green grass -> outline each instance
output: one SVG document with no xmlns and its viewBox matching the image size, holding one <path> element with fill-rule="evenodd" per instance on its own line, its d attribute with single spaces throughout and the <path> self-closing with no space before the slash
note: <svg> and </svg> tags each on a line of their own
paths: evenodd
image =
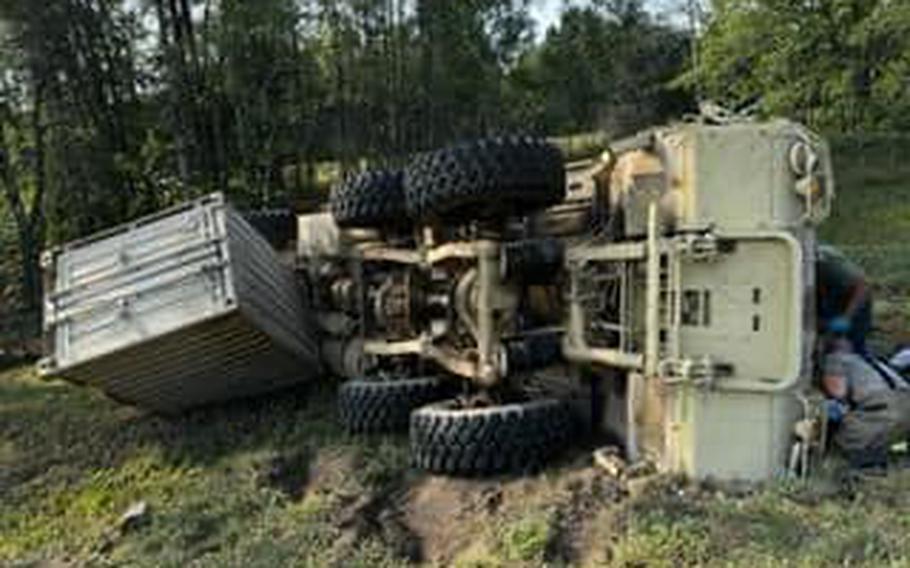
<svg viewBox="0 0 910 568">
<path fill-rule="evenodd" d="M 533 511 L 524 516 L 501 527 L 497 536 L 497 549 L 505 560 L 509 562 L 535 562 L 539 563 L 543 562 L 545 553 L 552 536 L 552 529 L 550 521 L 545 512 Z"/>
<path fill-rule="evenodd" d="M 350 439 L 335 426 L 331 391 L 293 391 L 164 420 L 125 409 L 85 389 L 37 380 L 27 368 L 0 373 L 0 565 L 39 565 L 42 561 L 91 566 L 287 566 L 390 567 L 410 565 L 415 558 L 410 530 L 388 512 L 402 511 L 402 489 L 419 486 L 430 478 L 408 469 L 406 441 L 401 438 Z M 440 565 L 469 567 L 594 566 L 909 566 L 910 560 L 910 470 L 844 490 L 824 476 L 812 484 L 780 483 L 746 495 L 669 479 L 655 482 L 640 496 L 623 498 L 610 481 L 580 459 L 562 464 L 538 477 L 462 484 L 463 512 L 435 521 L 468 536 L 466 546 Z M 117 528 L 118 517 L 134 502 L 145 501 L 150 509 L 144 522 L 124 533 Z M 498 506 L 490 511 L 476 505 L 492 490 L 501 491 Z M 576 548 L 572 556 L 558 552 L 571 545 Z"/>
<path fill-rule="evenodd" d="M 832 145 L 837 185 L 837 197 L 832 217 L 824 224 L 820 232 L 821 239 L 837 244 L 866 269 L 875 288 L 884 296 L 910 297 L 910 162 L 905 158 L 910 155 L 910 137 L 858 137 L 837 139 Z"/>
<path fill-rule="evenodd" d="M 51 560 L 79 565 L 130 566 L 406 566 L 414 556 L 407 552 L 409 534 L 382 511 L 395 510 L 395 496 L 403 487 L 419 485 L 428 478 L 408 470 L 406 443 L 402 438 L 351 439 L 335 426 L 331 391 L 293 391 L 164 420 L 125 409 L 86 389 L 38 381 L 27 368 L 0 374 L 0 557 L 0 565 Z M 537 478 L 509 480 L 468 489 L 465 511 L 489 488 L 502 488 L 502 505 L 493 512 L 439 519 L 457 531 L 460 522 L 473 526 L 472 545 L 457 554 L 451 564 L 468 567 L 559 566 L 571 562 L 552 552 L 573 522 L 598 532 L 571 561 L 597 566 L 904 566 L 910 564 L 910 471 L 861 485 L 859 490 L 819 492 L 825 487 L 781 484 L 747 496 L 723 495 L 719 490 L 669 480 L 655 484 L 639 497 L 617 500 L 618 492 L 605 490 L 610 482 L 586 466 L 567 463 Z M 142 500 L 150 507 L 146 522 L 121 535 L 116 520 L 132 503 Z"/>
<path fill-rule="evenodd" d="M 904 158 L 910 154 L 910 136 L 864 136 L 834 139 L 832 148 L 837 184 L 837 196 L 832 216 L 821 228 L 819 238 L 837 245 L 866 271 L 873 292 L 875 311 L 875 331 L 872 338 L 874 346 L 886 354 L 897 343 L 910 343 L 910 162 Z"/>
<path fill-rule="evenodd" d="M 813 487 L 781 484 L 745 498 L 729 498 L 714 492 L 701 492 L 698 488 L 662 486 L 628 507 L 624 514 L 624 537 L 618 540 L 611 553 L 613 564 L 621 566 L 792 566 L 809 567 L 848 566 L 910 566 L 910 517 L 904 513 L 910 505 L 910 472 L 904 471 L 889 478 L 864 482 L 858 492 L 846 491 L 818 496 Z"/>
<path fill-rule="evenodd" d="M 407 452 L 399 440 L 355 440 L 343 435 L 335 424 L 330 391 L 295 392 L 198 411 L 172 420 L 149 416 L 116 405 L 91 391 L 62 384 L 38 382 L 26 368 L 0 375 L 0 528 L 0 563 L 61 559 L 92 563 L 102 557 L 109 564 L 128 566 L 185 566 L 191 561 L 213 566 L 340 565 L 395 565 L 394 554 L 365 542 L 353 549 L 334 549 L 340 528 L 327 521 L 341 510 L 348 496 L 369 495 L 396 483 L 407 467 Z M 353 463 L 348 476 L 331 483 L 330 491 L 306 492 L 309 477 L 327 451 Z M 121 537 L 116 521 L 131 504 L 143 500 L 150 506 L 149 524 Z"/>
</svg>

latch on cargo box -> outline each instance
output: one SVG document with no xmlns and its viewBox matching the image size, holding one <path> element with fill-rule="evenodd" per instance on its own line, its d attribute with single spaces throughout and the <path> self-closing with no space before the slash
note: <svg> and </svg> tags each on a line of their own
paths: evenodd
<svg viewBox="0 0 910 568">
<path fill-rule="evenodd" d="M 693 358 L 665 359 L 660 362 L 660 375 L 667 385 L 676 385 L 688 382 L 701 387 L 710 388 L 716 379 L 732 376 L 735 372 L 732 365 L 716 361 L 709 355 Z"/>
<path fill-rule="evenodd" d="M 714 234 L 709 233 L 705 234 L 690 234 L 682 235 L 676 238 L 674 243 L 678 254 L 683 258 L 695 262 L 710 262 L 716 260 L 719 255 L 722 251 L 721 242 Z"/>
</svg>

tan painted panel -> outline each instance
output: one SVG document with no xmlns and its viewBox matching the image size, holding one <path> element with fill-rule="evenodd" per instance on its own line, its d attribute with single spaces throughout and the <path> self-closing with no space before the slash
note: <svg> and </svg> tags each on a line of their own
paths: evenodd
<svg viewBox="0 0 910 568">
<path fill-rule="evenodd" d="M 300 258 L 312 259 L 312 258 L 340 256 L 343 252 L 341 241 L 341 233 L 331 213 L 315 213 L 298 216 L 298 249 L 297 253 Z"/>
<path fill-rule="evenodd" d="M 653 151 L 636 150 L 620 156 L 611 178 L 612 206 L 622 206 L 628 236 L 642 236 L 647 232 L 647 205 L 656 192 L 660 194 L 660 219 L 664 231 L 712 228 L 720 230 L 793 229 L 805 224 L 807 212 L 805 197 L 798 193 L 799 181 L 790 164 L 790 153 L 795 144 L 802 143 L 811 148 L 818 160 L 816 175 L 819 183 L 833 195 L 830 153 L 825 143 L 798 124 L 780 120 L 766 123 L 746 123 L 725 125 L 683 124 L 661 130 L 656 133 L 657 146 Z"/>
<path fill-rule="evenodd" d="M 780 475 L 783 471 L 792 436 L 792 426 L 798 417 L 799 407 L 793 391 L 771 394 L 760 393 L 707 391 L 689 386 L 673 389 L 666 404 L 670 410 L 668 425 L 668 447 L 665 453 L 664 468 L 701 478 L 710 476 L 720 479 L 762 480 Z"/>
<path fill-rule="evenodd" d="M 684 262 L 682 269 L 683 313 L 680 331 L 681 351 L 684 357 L 712 356 L 717 362 L 732 364 L 734 376 L 723 381 L 755 381 L 773 383 L 789 380 L 800 365 L 802 336 L 801 283 L 801 254 L 787 239 L 771 238 L 736 241 L 735 253 L 722 255 L 717 262 Z"/>
</svg>

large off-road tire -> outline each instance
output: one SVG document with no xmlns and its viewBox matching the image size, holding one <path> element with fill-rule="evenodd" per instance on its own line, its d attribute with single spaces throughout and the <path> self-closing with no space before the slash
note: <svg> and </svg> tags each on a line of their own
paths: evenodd
<svg viewBox="0 0 910 568">
<path fill-rule="evenodd" d="M 373 228 L 393 226 L 399 226 L 406 223 L 407 215 L 405 204 L 403 184 L 403 175 L 401 171 L 371 170 L 350 176 L 334 187 L 330 196 L 330 208 L 336 223 L 341 227 Z"/>
<path fill-rule="evenodd" d="M 572 435 L 572 421 L 567 405 L 553 398 L 493 407 L 470 409 L 460 408 L 458 402 L 453 400 L 432 404 L 414 411 L 410 425 L 410 441 L 412 460 L 415 466 L 434 473 L 467 476 L 533 472 L 538 470 L 564 447 Z"/>
<path fill-rule="evenodd" d="M 443 379 L 431 377 L 427 378 L 399 379 L 383 381 L 377 380 L 356 380 L 348 381 L 341 385 L 338 395 L 338 410 L 341 423 L 347 432 L 360 434 L 405 432 L 408 428 L 411 412 L 417 408 L 444 398 L 449 394 Z"/>
<path fill-rule="evenodd" d="M 526 214 L 562 201 L 565 194 L 565 172 L 561 151 L 543 139 L 516 136 L 480 140 L 422 154 L 414 158 L 404 172 L 404 185 L 408 211 L 413 219 L 426 222 L 443 221 L 453 222 L 484 219 L 496 219 L 504 216 Z"/>
</svg>

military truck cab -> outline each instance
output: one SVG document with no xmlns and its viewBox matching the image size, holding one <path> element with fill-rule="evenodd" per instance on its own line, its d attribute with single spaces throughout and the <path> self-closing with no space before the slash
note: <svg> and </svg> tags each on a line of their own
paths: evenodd
<svg viewBox="0 0 910 568">
<path fill-rule="evenodd" d="M 623 438 L 632 457 L 650 456 L 665 470 L 701 477 L 760 479 L 780 474 L 788 464 L 796 424 L 805 412 L 800 399 L 811 383 L 815 328 L 814 285 L 815 227 L 829 215 L 834 192 L 828 146 L 811 132 L 788 121 L 766 123 L 686 124 L 657 129 L 619 145 L 610 159 L 610 203 L 619 236 L 606 243 L 592 243 L 571 248 L 566 256 L 571 289 L 564 352 L 568 360 L 580 365 L 623 371 L 613 380 L 626 380 L 625 389 L 608 389 L 604 425 Z M 612 297 L 610 305 L 591 306 L 591 298 Z"/>
</svg>

